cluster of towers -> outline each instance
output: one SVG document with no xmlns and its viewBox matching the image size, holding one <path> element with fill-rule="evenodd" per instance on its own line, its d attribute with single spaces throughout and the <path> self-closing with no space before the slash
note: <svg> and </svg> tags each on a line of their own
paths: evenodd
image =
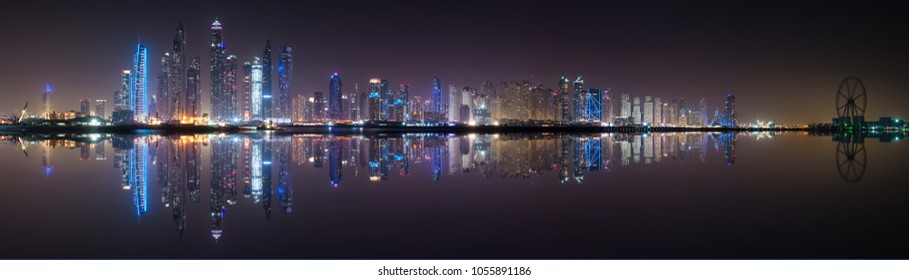
<svg viewBox="0 0 909 280">
<path fill-rule="evenodd" d="M 292 48 L 286 45 L 280 49 L 277 68 L 278 93 L 273 95 L 273 58 L 270 39 L 266 39 L 262 57 L 256 57 L 241 64 L 237 56 L 228 54 L 221 23 L 215 19 L 210 28 L 210 95 L 211 115 L 204 113 L 201 106 L 203 87 L 201 79 L 201 57 L 187 58 L 186 33 L 182 23 L 177 27 L 171 48 L 161 56 L 161 67 L 157 74 L 157 92 L 150 94 L 148 75 L 149 52 L 147 47 L 141 44 L 137 46 L 132 68 L 121 71 L 121 87 L 114 92 L 114 111 L 111 119 L 116 123 L 138 122 L 197 123 L 211 121 L 224 122 L 267 121 L 286 122 L 291 119 L 291 97 L 293 70 Z"/>
</svg>

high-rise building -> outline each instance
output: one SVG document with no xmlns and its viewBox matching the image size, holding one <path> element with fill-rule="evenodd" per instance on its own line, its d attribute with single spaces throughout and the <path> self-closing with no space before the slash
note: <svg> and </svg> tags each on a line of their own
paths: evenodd
<svg viewBox="0 0 909 280">
<path fill-rule="evenodd" d="M 652 125 L 653 123 L 654 111 L 654 103 L 651 97 L 652 96 L 645 96 L 643 107 L 643 113 L 642 122 L 646 125 Z"/>
<path fill-rule="evenodd" d="M 587 114 L 586 110 L 587 106 L 588 98 L 587 92 L 584 88 L 584 80 L 582 74 L 574 81 L 573 85 L 575 104 L 575 117 L 572 119 L 575 121 L 585 121 Z"/>
<path fill-rule="evenodd" d="M 131 109 L 130 102 L 132 77 L 131 70 L 122 70 L 121 75 L 121 85 L 119 90 L 115 91 L 114 102 L 114 111 L 125 111 Z"/>
<path fill-rule="evenodd" d="M 431 105 L 428 111 L 438 113 L 444 112 L 444 109 L 441 84 L 439 79 L 433 76 L 431 93 L 430 100 Z"/>
<path fill-rule="evenodd" d="M 138 44 L 134 61 L 133 80 L 130 93 L 130 103 L 131 109 L 135 114 L 134 116 L 136 121 L 145 122 L 148 118 L 148 87 L 147 83 L 148 79 L 147 75 L 148 65 L 148 50 L 144 45 Z"/>
<path fill-rule="evenodd" d="M 149 110 L 150 114 L 164 119 L 170 116 L 169 110 L 170 108 L 170 87 L 169 82 L 171 81 L 170 76 L 172 58 L 170 53 L 166 52 L 161 58 L 161 68 L 157 76 L 157 91 L 150 101 Z"/>
<path fill-rule="evenodd" d="M 90 105 L 90 101 L 87 99 L 84 98 L 80 100 L 80 112 L 82 116 L 90 116 L 91 114 Z"/>
<path fill-rule="evenodd" d="M 106 104 L 107 100 L 101 99 L 99 99 L 95 101 L 95 116 L 98 116 L 102 118 L 106 118 Z"/>
<path fill-rule="evenodd" d="M 313 119 L 316 121 L 324 121 L 326 118 L 326 113 L 327 109 L 325 106 L 325 102 L 323 92 L 314 92 L 313 97 Z"/>
<path fill-rule="evenodd" d="M 631 107 L 631 103 L 629 94 L 625 93 L 624 93 L 620 96 L 622 96 L 620 113 L 620 117 L 625 118 L 627 119 L 628 117 L 632 116 Z"/>
<path fill-rule="evenodd" d="M 369 116 L 369 105 L 370 107 L 369 99 L 370 101 L 369 96 L 366 92 L 359 92 L 357 89 L 358 95 L 357 93 L 358 98 L 357 102 L 359 103 L 359 119 L 360 121 L 367 120 Z"/>
<path fill-rule="evenodd" d="M 239 107 L 239 113 L 243 121 L 249 121 L 251 118 L 251 100 L 252 78 L 252 67 L 251 63 L 247 61 L 243 65 L 242 91 L 242 95 L 240 99 L 241 104 Z"/>
<path fill-rule="evenodd" d="M 211 80 L 211 118 L 215 120 L 221 120 L 226 119 L 226 112 L 224 96 L 225 76 L 225 59 L 226 52 L 223 39 L 221 22 L 215 20 L 212 24 L 210 30 L 210 58 Z"/>
<path fill-rule="evenodd" d="M 358 92 L 357 86 L 355 83 L 355 90 L 349 93 L 348 104 L 348 111 L 349 115 L 348 118 L 353 121 L 360 121 L 361 119 L 360 102 L 359 98 L 360 94 Z"/>
<path fill-rule="evenodd" d="M 370 79 L 369 92 L 369 121 L 379 121 L 383 120 L 382 100 L 380 96 L 382 93 L 381 80 L 377 78 Z"/>
<path fill-rule="evenodd" d="M 570 97 L 569 94 L 569 80 L 564 74 L 559 81 L 559 94 L 558 92 L 560 102 L 559 106 L 560 110 L 560 121 L 566 123 L 571 121 Z"/>
<path fill-rule="evenodd" d="M 631 123 L 636 124 L 641 124 L 643 120 L 643 115 L 641 109 L 640 97 L 636 96 L 633 99 L 632 112 L 631 119 Z"/>
<path fill-rule="evenodd" d="M 189 68 L 186 73 L 185 100 L 183 103 L 184 107 L 181 112 L 180 118 L 196 118 L 201 117 L 201 94 L 202 90 L 201 75 L 201 57 L 193 57 L 190 62 Z"/>
<path fill-rule="evenodd" d="M 591 122 L 601 122 L 603 118 L 602 101 L 603 91 L 599 89 L 591 88 L 587 91 L 585 111 L 586 115 L 584 121 Z"/>
<path fill-rule="evenodd" d="M 737 115 L 735 107 L 735 95 L 731 94 L 727 94 L 724 105 L 723 118 L 720 124 L 725 127 L 737 127 Z"/>
<path fill-rule="evenodd" d="M 399 84 L 399 90 L 394 102 L 396 115 L 395 119 L 398 121 L 405 121 L 409 120 L 410 110 L 409 102 L 410 98 L 410 84 Z"/>
<path fill-rule="evenodd" d="M 293 54 L 291 46 L 283 46 L 280 51 L 278 66 L 278 87 L 277 104 L 275 107 L 273 118 L 277 119 L 281 122 L 289 121 L 291 117 L 291 98 L 292 88 L 293 66 Z"/>
<path fill-rule="evenodd" d="M 653 125 L 660 125 L 664 123 L 663 114 L 663 104 L 661 98 L 655 96 L 654 101 L 654 116 Z"/>
<path fill-rule="evenodd" d="M 342 119 L 341 111 L 342 103 L 342 91 L 343 93 L 342 83 L 341 79 L 338 73 L 334 73 L 331 77 L 329 86 L 328 109 L 328 117 L 329 121 L 337 121 Z"/>
<path fill-rule="evenodd" d="M 272 84 L 272 72 L 273 68 L 271 50 L 271 39 L 267 38 L 265 42 L 265 47 L 263 51 L 262 66 L 262 113 L 263 119 L 270 119 L 274 118 L 274 112 L 272 96 L 273 89 Z"/>
<path fill-rule="evenodd" d="M 461 120 L 460 111 L 461 113 L 461 107 L 462 93 L 460 88 L 457 85 L 451 84 L 449 86 L 449 95 L 448 104 L 449 102 L 448 111 L 448 118 L 449 122 L 460 122 Z"/>
<path fill-rule="evenodd" d="M 50 84 L 46 84 L 45 87 L 42 100 L 43 102 L 43 114 L 44 118 L 49 119 L 53 118 L 52 117 L 53 112 L 52 105 L 52 96 L 53 92 L 51 87 Z"/>
<path fill-rule="evenodd" d="M 174 36 L 170 65 L 168 72 L 168 80 L 169 90 L 168 88 L 169 98 L 165 102 L 170 106 L 167 110 L 169 114 L 168 118 L 175 121 L 185 115 L 187 106 L 184 104 L 188 99 L 186 95 L 186 84 L 188 76 L 186 74 L 186 62 L 185 58 L 186 54 L 186 40 L 184 27 L 182 22 L 180 22 Z"/>
<path fill-rule="evenodd" d="M 239 119 L 239 116 L 237 108 L 240 103 L 240 99 L 237 93 L 237 83 L 239 70 L 238 67 L 238 58 L 234 55 L 228 55 L 225 65 L 225 79 L 224 110 L 224 119 L 229 120 L 234 120 Z"/>
<path fill-rule="evenodd" d="M 263 87 L 263 67 L 259 58 L 255 57 L 251 66 L 251 80 L 250 109 L 251 113 L 250 114 L 252 120 L 263 120 L 264 118 L 262 105 Z"/>
</svg>

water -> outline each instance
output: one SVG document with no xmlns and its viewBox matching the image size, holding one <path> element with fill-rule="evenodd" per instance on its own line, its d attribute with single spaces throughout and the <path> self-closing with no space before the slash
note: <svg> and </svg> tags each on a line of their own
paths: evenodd
<svg viewBox="0 0 909 280">
<path fill-rule="evenodd" d="M 219 258 L 314 259 L 531 258 L 561 259 L 894 258 L 909 258 L 909 190 L 905 183 L 907 145 L 902 141 L 884 142 L 876 138 L 849 138 L 796 134 L 726 134 L 676 133 L 639 135 L 568 135 L 546 134 L 508 135 L 290 135 L 266 134 L 173 136 L 148 135 L 0 136 L 0 168 L 2 172 L 0 258 Z M 903 137 L 890 135 L 880 138 L 889 141 Z"/>
</svg>

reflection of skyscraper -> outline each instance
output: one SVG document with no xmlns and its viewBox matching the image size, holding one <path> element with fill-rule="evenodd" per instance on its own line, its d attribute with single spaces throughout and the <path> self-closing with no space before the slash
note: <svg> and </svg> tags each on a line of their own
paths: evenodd
<svg viewBox="0 0 909 280">
<path fill-rule="evenodd" d="M 341 145 L 340 140 L 330 139 L 329 142 L 329 171 L 331 186 L 333 187 L 337 187 L 340 185 L 342 173 L 341 156 Z"/>
<path fill-rule="evenodd" d="M 137 215 L 141 215 L 147 213 L 148 177 L 148 147 L 146 139 L 136 138 L 133 141 L 134 149 L 130 150 L 128 155 L 129 169 L 129 175 L 130 185 L 134 192 L 134 201 L 137 211 Z"/>
<path fill-rule="evenodd" d="M 281 212 L 288 214 L 292 213 L 293 201 L 293 188 L 292 175 L 290 170 L 292 157 L 292 142 L 290 137 L 277 138 L 275 144 L 277 146 L 278 160 L 278 187 L 277 191 L 280 204 Z"/>
<path fill-rule="evenodd" d="M 106 160 L 105 149 L 105 147 L 104 142 L 100 142 L 95 144 L 95 160 L 99 161 L 104 160 Z"/>
</svg>

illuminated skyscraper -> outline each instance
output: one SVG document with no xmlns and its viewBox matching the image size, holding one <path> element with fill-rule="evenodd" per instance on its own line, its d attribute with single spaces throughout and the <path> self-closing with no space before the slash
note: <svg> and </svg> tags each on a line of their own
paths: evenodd
<svg viewBox="0 0 909 280">
<path fill-rule="evenodd" d="M 651 97 L 652 96 L 645 96 L 645 98 L 643 106 L 643 115 L 642 122 L 645 124 L 652 125 L 653 123 L 654 111 L 654 103 Z"/>
<path fill-rule="evenodd" d="M 200 57 L 193 57 L 190 62 L 189 68 L 186 74 L 185 99 L 183 103 L 184 107 L 181 111 L 182 115 L 178 117 L 194 118 L 201 117 L 201 92 L 202 90 Z"/>
<path fill-rule="evenodd" d="M 99 99 L 95 101 L 95 115 L 98 116 L 102 118 L 106 118 L 106 104 L 107 100 L 101 99 Z"/>
<path fill-rule="evenodd" d="M 161 118 L 175 120 L 186 114 L 185 110 L 187 106 L 183 104 L 187 101 L 186 90 L 186 84 L 188 76 L 186 74 L 186 62 L 185 58 L 186 54 L 186 41 L 184 28 L 182 22 L 180 22 L 174 35 L 172 52 L 170 64 L 170 68 L 168 72 L 168 83 L 169 87 L 168 92 L 168 100 L 164 102 L 170 106 L 167 110 L 169 116 Z"/>
<path fill-rule="evenodd" d="M 146 47 L 140 44 L 137 47 L 134 62 L 133 77 L 133 82 L 131 83 L 130 100 L 131 109 L 135 114 L 135 121 L 143 122 L 147 120 L 149 116 L 148 107 L 148 79 L 147 75 L 148 65 L 148 51 Z"/>
<path fill-rule="evenodd" d="M 460 114 L 461 110 L 460 107 L 462 99 L 462 94 L 461 89 L 456 85 L 453 84 L 449 85 L 448 114 L 448 122 L 460 122 L 461 118 Z"/>
<path fill-rule="evenodd" d="M 252 77 L 252 65 L 247 60 L 243 65 L 242 91 L 240 99 L 239 113 L 243 121 L 249 121 L 251 118 L 251 99 Z"/>
<path fill-rule="evenodd" d="M 625 118 L 632 116 L 631 108 L 631 102 L 629 94 L 625 93 L 622 94 L 621 102 L 620 117 Z"/>
<path fill-rule="evenodd" d="M 337 121 L 342 119 L 341 113 L 342 99 L 342 82 L 340 76 L 335 72 L 331 77 L 329 86 L 328 109 L 328 121 Z"/>
<path fill-rule="evenodd" d="M 278 87 L 277 104 L 275 108 L 273 117 L 281 122 L 285 122 L 290 121 L 292 109 L 291 108 L 292 83 L 293 71 L 293 57 L 292 48 L 289 46 L 282 47 L 279 55 L 278 74 Z"/>
<path fill-rule="evenodd" d="M 121 85 L 119 90 L 115 91 L 114 102 L 114 111 L 121 111 L 130 110 L 131 107 L 129 102 L 130 100 L 129 98 L 131 89 L 131 85 L 132 79 L 131 70 L 122 70 L 121 75 Z M 49 85 L 46 87 L 49 88 Z"/>
<path fill-rule="evenodd" d="M 599 89 L 591 88 L 587 90 L 585 111 L 586 115 L 584 121 L 593 122 L 600 122 L 603 118 L 602 101 L 603 91 Z"/>
<path fill-rule="evenodd" d="M 427 111 L 438 113 L 444 112 L 444 109 L 441 84 L 439 79 L 433 76 L 430 103 L 430 109 Z"/>
<path fill-rule="evenodd" d="M 325 121 L 327 118 L 327 109 L 325 105 L 325 101 L 323 92 L 314 92 L 313 97 L 313 119 L 316 121 Z"/>
<path fill-rule="evenodd" d="M 269 37 L 265 42 L 265 47 L 263 51 L 262 66 L 262 115 L 263 119 L 271 119 L 275 117 L 274 112 L 272 96 L 273 89 L 272 84 L 272 72 L 273 68 L 271 50 L 271 41 Z"/>
<path fill-rule="evenodd" d="M 169 90 L 172 88 L 169 84 L 170 80 L 170 75 L 172 59 L 172 55 L 168 52 L 161 57 L 161 70 L 158 74 L 157 79 L 157 91 L 155 95 L 153 95 L 149 107 L 149 111 L 152 116 L 157 116 L 163 119 L 170 117 L 170 103 L 171 99 Z"/>
<path fill-rule="evenodd" d="M 50 119 L 53 111 L 52 106 L 52 96 L 53 92 L 51 87 L 50 84 L 46 84 L 42 99 L 43 103 L 43 114 L 44 118 L 49 119 Z"/>
<path fill-rule="evenodd" d="M 224 118 L 228 120 L 234 120 L 239 118 L 237 107 L 240 105 L 240 99 L 237 93 L 237 84 L 239 72 L 238 63 L 238 58 L 234 55 L 228 55 L 225 67 L 225 81 L 224 110 L 225 108 Z"/>
<path fill-rule="evenodd" d="M 80 100 L 80 112 L 82 116 L 90 116 L 91 114 L 90 106 L 90 102 L 88 99 L 84 99 L 84 98 Z"/>
<path fill-rule="evenodd" d="M 641 124 L 643 121 L 642 116 L 643 118 L 643 115 L 641 109 L 641 105 L 640 98 L 636 95 L 633 99 L 632 114 L 632 118 L 631 122 L 634 124 Z"/>
<path fill-rule="evenodd" d="M 731 94 L 727 94 L 724 105 L 724 109 L 722 118 L 721 125 L 725 127 L 737 127 L 737 116 L 735 106 L 735 99 L 734 95 L 730 93 Z M 731 142 L 734 148 L 734 137 Z M 728 154 L 728 148 L 727 151 Z"/>
<path fill-rule="evenodd" d="M 349 115 L 348 118 L 353 121 L 361 121 L 361 113 L 360 94 L 358 91 L 357 84 L 355 84 L 355 90 L 349 93 L 348 102 L 348 111 Z"/>
<path fill-rule="evenodd" d="M 380 96 L 382 95 L 381 91 L 382 91 L 380 79 L 376 78 L 370 79 L 369 92 L 369 121 L 379 121 L 383 120 L 382 101 Z"/>
<path fill-rule="evenodd" d="M 222 120 L 226 118 L 224 94 L 225 78 L 225 60 L 226 52 L 223 39 L 221 23 L 216 20 L 212 24 L 210 30 L 210 58 L 211 80 L 211 103 L 211 118 L 214 120 Z"/>
<path fill-rule="evenodd" d="M 395 111 L 396 115 L 395 119 L 398 121 L 405 121 L 409 120 L 410 110 L 410 106 L 408 105 L 410 96 L 410 84 L 400 84 L 399 91 L 394 101 Z"/>
<path fill-rule="evenodd" d="M 654 109 L 653 118 L 653 125 L 659 125 L 663 123 L 663 104 L 661 98 L 655 96 L 654 101 L 654 106 L 653 111 Z"/>
<path fill-rule="evenodd" d="M 586 119 L 587 111 L 586 113 L 588 97 L 587 92 L 584 87 L 584 80 L 582 74 L 574 81 L 573 86 L 574 93 L 573 95 L 575 100 L 574 104 L 575 108 L 575 115 L 573 119 L 575 121 L 582 121 Z"/>
<path fill-rule="evenodd" d="M 559 81 L 559 89 L 560 111 L 560 121 L 566 123 L 571 121 L 570 97 L 569 92 L 569 80 L 564 74 Z"/>
<path fill-rule="evenodd" d="M 250 114 L 252 120 L 263 120 L 262 98 L 263 90 L 263 68 L 259 58 L 255 57 L 251 66 L 251 80 L 250 109 L 251 113 Z"/>
</svg>

